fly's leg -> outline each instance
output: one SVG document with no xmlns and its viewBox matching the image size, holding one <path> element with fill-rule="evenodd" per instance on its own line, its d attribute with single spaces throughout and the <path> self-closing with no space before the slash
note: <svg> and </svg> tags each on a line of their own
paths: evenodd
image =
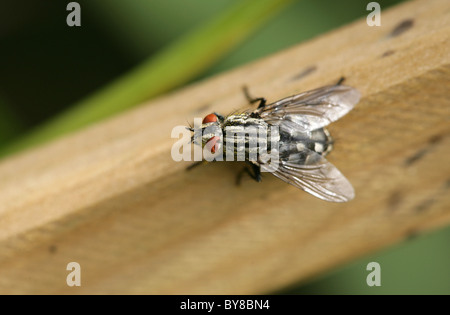
<svg viewBox="0 0 450 315">
<path fill-rule="evenodd" d="M 260 166 L 250 163 L 249 164 L 251 165 L 253 172 L 253 174 L 250 170 L 249 167 L 244 167 L 241 172 L 240 171 L 236 179 L 236 184 L 239 185 L 240 185 L 242 177 L 244 173 L 247 173 L 250 177 L 259 182 L 261 182 L 261 175 Z"/>
<path fill-rule="evenodd" d="M 266 104 L 266 99 L 262 97 L 258 98 L 254 98 L 249 94 L 248 87 L 246 86 L 243 87 L 243 91 L 245 95 L 245 96 L 249 102 L 249 103 L 253 104 L 257 102 L 261 102 L 258 105 L 258 109 L 263 108 Z"/>
<path fill-rule="evenodd" d="M 259 165 L 252 164 L 253 171 L 255 176 L 254 175 L 254 179 L 258 182 L 261 182 L 262 178 L 261 180 L 261 169 Z"/>
<path fill-rule="evenodd" d="M 345 77 L 341 77 L 336 84 L 336 85 L 340 85 L 345 81 Z"/>
</svg>

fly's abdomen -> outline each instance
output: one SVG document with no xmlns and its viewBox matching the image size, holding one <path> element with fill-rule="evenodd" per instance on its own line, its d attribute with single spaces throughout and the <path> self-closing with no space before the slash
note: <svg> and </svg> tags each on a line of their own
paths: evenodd
<svg viewBox="0 0 450 315">
<path fill-rule="evenodd" d="M 311 136 L 310 140 L 307 144 L 308 148 L 324 156 L 325 156 L 329 153 L 330 153 L 333 148 L 333 140 L 328 130 L 324 128 L 320 128 L 322 129 L 313 130 L 315 131 L 311 132 Z"/>
<path fill-rule="evenodd" d="M 326 155 L 333 149 L 333 140 L 329 132 L 325 128 L 321 128 L 308 133 L 303 133 L 299 132 L 287 134 L 288 133 L 281 133 L 280 146 L 279 153 L 280 151 L 280 159 L 286 161 L 294 160 L 299 162 L 299 164 L 310 165 L 315 164 L 320 156 L 307 153 L 310 152 L 315 152 L 322 156 Z"/>
</svg>

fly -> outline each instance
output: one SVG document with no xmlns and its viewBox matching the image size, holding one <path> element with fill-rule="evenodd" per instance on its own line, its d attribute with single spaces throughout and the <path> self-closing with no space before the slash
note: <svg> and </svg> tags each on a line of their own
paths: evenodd
<svg viewBox="0 0 450 315">
<path fill-rule="evenodd" d="M 278 156 L 278 163 L 272 174 L 280 179 L 321 199 L 334 202 L 344 202 L 352 200 L 355 194 L 351 184 L 334 165 L 327 161 L 324 157 L 333 149 L 333 140 L 330 134 L 324 127 L 339 119 L 350 111 L 360 99 L 360 93 L 354 88 L 348 86 L 340 85 L 341 80 L 337 85 L 326 86 L 281 99 L 271 104 L 266 104 L 266 98 L 252 98 L 245 88 L 244 93 L 251 104 L 259 102 L 257 109 L 225 116 L 215 113 L 205 116 L 202 122 L 201 130 L 187 128 L 195 133 L 192 138 L 193 142 L 199 144 L 194 140 L 201 137 L 201 145 L 214 154 L 220 146 L 224 147 L 227 141 L 226 130 L 251 126 L 268 128 L 277 127 L 278 132 L 276 136 L 268 132 L 266 144 L 275 138 Z M 243 169 L 255 180 L 261 181 L 261 168 L 267 166 L 261 157 L 260 153 L 256 152 L 256 159 L 247 157 L 252 153 L 249 144 L 252 140 L 252 136 L 246 136 L 241 143 L 246 155 L 245 160 L 250 165 L 253 172 L 248 168 Z M 221 131 L 221 136 L 205 131 L 215 129 Z M 268 153 L 275 151 L 274 146 L 268 146 Z M 227 152 L 223 150 L 224 158 Z M 235 146 L 234 155 L 237 151 Z"/>
</svg>

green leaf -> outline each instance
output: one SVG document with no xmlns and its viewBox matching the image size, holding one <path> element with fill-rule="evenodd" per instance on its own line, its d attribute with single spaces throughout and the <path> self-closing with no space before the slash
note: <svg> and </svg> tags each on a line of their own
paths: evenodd
<svg viewBox="0 0 450 315">
<path fill-rule="evenodd" d="M 184 36 L 153 56 L 136 68 L 75 105 L 50 121 L 44 124 L 0 151 L 0 155 L 4 155 L 30 147 L 76 130 L 110 116 L 114 115 L 183 84 L 194 78 L 203 72 L 249 36 L 265 22 L 293 0 L 246 0 L 240 2 Z"/>
</svg>

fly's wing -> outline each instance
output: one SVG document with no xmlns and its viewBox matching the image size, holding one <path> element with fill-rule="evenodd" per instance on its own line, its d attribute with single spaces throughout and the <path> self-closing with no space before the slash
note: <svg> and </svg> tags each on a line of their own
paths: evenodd
<svg viewBox="0 0 450 315">
<path fill-rule="evenodd" d="M 285 98 L 261 108 L 256 111 L 261 117 L 265 121 L 273 125 L 281 125 L 281 129 L 296 129 L 303 132 L 311 131 L 325 126 L 337 120 L 349 112 L 360 99 L 360 95 L 359 91 L 351 87 L 342 85 L 324 86 L 323 87 Z"/>
<path fill-rule="evenodd" d="M 350 183 L 335 166 L 330 163 L 321 155 L 309 149 L 305 149 L 301 152 L 291 154 L 287 160 L 280 160 L 277 168 L 272 166 L 261 165 L 261 168 L 266 171 L 271 171 L 273 175 L 292 185 L 305 191 L 317 197 L 326 201 L 339 202 L 346 202 L 352 200 L 355 195 L 353 187 Z"/>
</svg>

